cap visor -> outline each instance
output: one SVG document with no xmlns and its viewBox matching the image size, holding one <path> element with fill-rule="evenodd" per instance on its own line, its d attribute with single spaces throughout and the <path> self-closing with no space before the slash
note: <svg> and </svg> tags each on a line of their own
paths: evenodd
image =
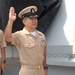
<svg viewBox="0 0 75 75">
<path fill-rule="evenodd" d="M 28 16 L 32 18 L 33 17 L 38 17 L 36 18 L 40 17 L 37 15 L 33 15 L 35 16 Z"/>
</svg>

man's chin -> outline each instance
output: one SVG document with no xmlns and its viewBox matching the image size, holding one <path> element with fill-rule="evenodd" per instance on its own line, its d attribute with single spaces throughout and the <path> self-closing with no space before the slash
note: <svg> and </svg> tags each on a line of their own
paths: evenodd
<svg viewBox="0 0 75 75">
<path fill-rule="evenodd" d="M 33 26 L 32 28 L 36 29 L 37 27 L 38 26 Z"/>
</svg>

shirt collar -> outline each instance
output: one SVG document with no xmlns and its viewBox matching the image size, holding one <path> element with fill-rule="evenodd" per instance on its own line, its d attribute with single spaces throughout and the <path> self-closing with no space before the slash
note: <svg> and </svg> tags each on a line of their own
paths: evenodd
<svg viewBox="0 0 75 75">
<path fill-rule="evenodd" d="M 30 32 L 26 30 L 25 26 L 22 31 L 26 34 L 30 34 Z"/>
<path fill-rule="evenodd" d="M 26 30 L 25 26 L 22 31 L 26 34 L 32 34 L 27 30 Z M 41 35 L 43 34 L 36 29 L 36 37 L 40 35 Z"/>
</svg>

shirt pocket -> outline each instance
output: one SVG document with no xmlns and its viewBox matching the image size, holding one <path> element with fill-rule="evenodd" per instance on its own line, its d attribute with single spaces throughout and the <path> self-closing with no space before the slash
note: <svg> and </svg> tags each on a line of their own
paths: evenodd
<svg viewBox="0 0 75 75">
<path fill-rule="evenodd" d="M 27 43 L 23 45 L 25 46 L 23 47 L 28 48 L 33 48 L 35 46 L 34 43 Z"/>
</svg>

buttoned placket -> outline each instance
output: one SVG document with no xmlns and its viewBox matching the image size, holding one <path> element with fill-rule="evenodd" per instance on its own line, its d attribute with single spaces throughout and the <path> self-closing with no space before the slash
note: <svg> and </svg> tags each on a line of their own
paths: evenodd
<svg viewBox="0 0 75 75">
<path fill-rule="evenodd" d="M 41 64 L 39 60 L 40 60 L 39 53 L 38 44 L 37 42 L 38 38 L 38 34 L 37 36 L 37 37 L 36 37 L 32 35 L 35 41 L 35 45 L 36 47 L 35 48 L 37 52 L 37 56 L 38 68 L 38 75 L 40 75 L 40 69 L 43 69 L 43 64 Z"/>
</svg>

